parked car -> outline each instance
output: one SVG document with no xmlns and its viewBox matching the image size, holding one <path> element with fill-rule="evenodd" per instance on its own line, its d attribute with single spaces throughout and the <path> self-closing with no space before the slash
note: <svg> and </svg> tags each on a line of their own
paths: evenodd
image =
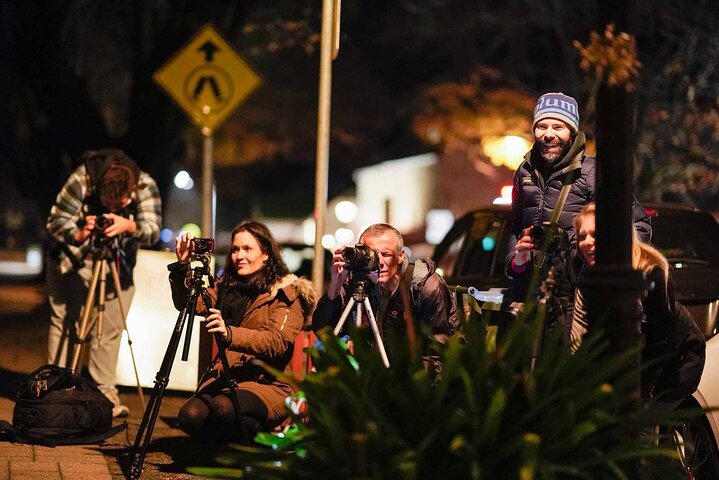
<svg viewBox="0 0 719 480">
<path fill-rule="evenodd" d="M 645 209 L 651 215 L 653 232 L 651 243 L 668 258 L 676 288 L 677 298 L 691 313 L 707 339 L 706 362 L 699 387 L 692 397 L 685 402 L 684 407 L 719 407 L 719 336 L 717 332 L 717 313 L 719 309 L 719 225 L 712 215 L 702 210 L 675 204 L 644 204 Z M 473 291 L 486 292 L 492 289 L 501 292 L 510 285 L 504 271 L 511 224 L 509 205 L 494 205 L 473 210 L 456 219 L 452 227 L 441 242 L 436 246 L 432 257 L 450 285 L 473 287 Z M 694 479 L 719 479 L 719 409 L 680 423 L 676 430 L 686 464 L 692 470 Z"/>
<path fill-rule="evenodd" d="M 646 204 L 645 208 L 652 218 L 653 235 L 651 243 L 665 254 L 670 264 L 677 291 L 677 299 L 688 308 L 707 338 L 714 336 L 719 308 L 719 282 L 707 281 L 707 279 L 719 279 L 719 225 L 712 215 L 702 210 L 675 204 Z M 510 234 L 510 207 L 506 205 L 495 205 L 472 210 L 457 219 L 445 237 L 435 248 L 432 257 L 449 284 L 486 290 L 490 288 L 508 288 L 509 281 L 504 272 L 508 241 Z"/>
</svg>

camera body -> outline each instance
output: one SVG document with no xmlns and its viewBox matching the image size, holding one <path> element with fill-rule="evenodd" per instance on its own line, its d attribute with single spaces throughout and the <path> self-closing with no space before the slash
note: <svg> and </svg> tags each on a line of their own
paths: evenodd
<svg viewBox="0 0 719 480">
<path fill-rule="evenodd" d="M 215 242 L 214 238 L 192 238 L 190 242 L 190 252 L 197 255 L 209 254 L 214 252 Z"/>
<path fill-rule="evenodd" d="M 342 256 L 345 261 L 344 267 L 348 270 L 353 271 L 362 271 L 366 272 L 379 270 L 380 267 L 379 256 L 376 251 L 365 245 L 361 244 L 357 244 L 353 247 L 347 247 L 343 249 Z"/>
<path fill-rule="evenodd" d="M 553 226 L 550 222 L 546 221 L 541 224 L 533 226 L 529 233 L 530 238 L 537 248 L 544 249 L 546 244 L 547 251 L 554 252 L 566 251 L 568 247 L 568 237 L 566 233 L 562 228 L 555 224 Z"/>
<path fill-rule="evenodd" d="M 103 214 L 98 214 L 96 218 L 94 230 L 101 233 L 109 226 L 113 225 L 114 221 L 111 217 L 107 217 Z"/>
</svg>

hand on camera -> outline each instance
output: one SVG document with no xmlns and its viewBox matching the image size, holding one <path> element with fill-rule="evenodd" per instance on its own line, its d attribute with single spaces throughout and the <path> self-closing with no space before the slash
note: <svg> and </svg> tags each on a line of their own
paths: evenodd
<svg viewBox="0 0 719 480">
<path fill-rule="evenodd" d="M 528 263 L 531 259 L 531 253 L 536 247 L 530 236 L 530 232 L 533 227 L 531 226 L 522 231 L 522 233 L 515 246 L 515 253 L 513 261 L 515 266 L 520 267 Z"/>
<path fill-rule="evenodd" d="M 209 333 L 219 333 L 224 341 L 227 341 L 228 337 L 228 333 L 227 328 L 221 314 L 220 310 L 213 308 L 209 309 L 210 314 L 206 318 L 206 327 Z"/>
<path fill-rule="evenodd" d="M 108 226 L 103 230 L 103 234 L 107 237 L 111 238 L 119 235 L 125 233 L 132 235 L 135 233 L 137 227 L 135 222 L 128 218 L 112 213 L 104 213 L 105 222 Z"/>
<path fill-rule="evenodd" d="M 336 249 L 333 253 L 332 260 L 332 264 L 330 268 L 330 279 L 327 294 L 328 298 L 334 299 L 339 295 L 340 291 L 348 276 L 348 271 L 344 268 L 345 262 L 342 253 L 346 246 L 343 246 Z"/>
<path fill-rule="evenodd" d="M 83 243 L 90 237 L 92 233 L 95 228 L 97 216 L 93 215 L 88 215 L 85 219 L 85 223 L 83 227 L 77 230 L 73 235 L 73 239 L 76 245 L 79 245 Z"/>
<path fill-rule="evenodd" d="M 182 232 L 175 240 L 175 251 L 178 261 L 182 263 L 187 263 L 190 261 L 191 251 L 191 243 L 193 236 L 190 232 Z"/>
</svg>

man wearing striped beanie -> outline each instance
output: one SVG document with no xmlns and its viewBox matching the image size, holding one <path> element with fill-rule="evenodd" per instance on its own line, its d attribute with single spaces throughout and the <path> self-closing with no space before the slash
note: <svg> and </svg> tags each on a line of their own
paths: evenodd
<svg viewBox="0 0 719 480">
<path fill-rule="evenodd" d="M 572 145 L 579 129 L 579 109 L 575 99 L 560 92 L 544 94 L 540 97 L 534 109 L 533 132 L 535 139 L 535 145 L 541 158 L 550 165 L 564 156 Z"/>
<path fill-rule="evenodd" d="M 567 233 L 568 247 L 565 257 L 570 257 L 576 249 L 576 238 L 572 220 L 583 206 L 595 200 L 595 158 L 585 156 L 586 140 L 585 134 L 579 129 L 580 119 L 577 100 L 560 92 L 551 92 L 540 96 L 533 112 L 532 134 L 534 138 L 533 147 L 526 155 L 514 175 L 512 199 L 512 226 L 506 261 L 506 273 L 512 280 L 511 298 L 521 302 L 526 298 L 528 281 L 535 262 L 531 261 L 542 246 L 535 243 L 530 231 L 549 222 L 555 208 L 560 210 L 557 223 L 560 228 Z M 641 238 L 647 241 L 651 236 L 650 218 L 634 198 L 633 214 L 635 225 Z M 564 185 L 570 185 L 564 204 L 558 205 L 561 191 Z"/>
</svg>

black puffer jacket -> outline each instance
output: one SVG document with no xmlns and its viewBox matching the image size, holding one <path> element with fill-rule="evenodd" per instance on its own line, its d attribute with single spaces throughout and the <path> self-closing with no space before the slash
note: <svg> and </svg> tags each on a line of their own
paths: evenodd
<svg viewBox="0 0 719 480">
<path fill-rule="evenodd" d="M 512 225 L 507 260 L 507 274 L 512 277 L 512 271 L 509 266 L 514 253 L 516 243 L 523 230 L 530 226 L 538 225 L 550 220 L 564 182 L 571 182 L 572 185 L 557 224 L 567 232 L 572 251 L 576 246 L 575 232 L 572 224 L 573 219 L 583 206 L 595 200 L 596 158 L 585 156 L 585 134 L 579 131 L 568 153 L 544 172 L 537 168 L 536 154 L 534 149 L 527 153 L 524 161 L 515 172 L 513 185 L 512 212 Z M 635 198 L 633 204 L 633 218 L 639 234 L 643 240 L 648 241 L 651 236 L 650 218 Z"/>
</svg>

